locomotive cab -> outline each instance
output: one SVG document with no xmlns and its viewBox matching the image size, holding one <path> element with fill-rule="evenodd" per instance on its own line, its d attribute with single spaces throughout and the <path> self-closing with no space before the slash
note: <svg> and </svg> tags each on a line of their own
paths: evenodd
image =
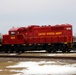
<svg viewBox="0 0 76 75">
<path fill-rule="evenodd" d="M 21 28 L 13 28 L 15 29 L 11 29 L 9 32 L 10 38 L 12 43 L 10 44 L 24 44 L 25 43 L 25 39 L 24 34 L 20 31 L 22 31 Z"/>
<path fill-rule="evenodd" d="M 26 39 L 26 38 L 23 32 L 25 31 L 21 32 L 22 31 L 21 28 L 11 28 L 8 33 L 7 35 L 3 35 L 3 44 L 5 45 L 9 44 L 10 45 L 17 45 L 24 44 Z"/>
</svg>

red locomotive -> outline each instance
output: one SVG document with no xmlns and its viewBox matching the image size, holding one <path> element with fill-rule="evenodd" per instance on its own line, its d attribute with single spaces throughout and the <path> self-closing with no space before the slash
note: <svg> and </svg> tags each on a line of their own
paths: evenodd
<svg viewBox="0 0 76 75">
<path fill-rule="evenodd" d="M 54 52 L 59 51 L 66 52 L 70 52 L 70 51 L 72 48 L 73 40 L 72 29 L 72 25 L 68 24 L 63 24 L 59 25 L 51 26 L 52 25 L 45 26 L 31 25 L 33 26 L 24 27 L 14 28 L 14 27 L 10 29 L 7 35 L 3 35 L 2 45 L 0 45 L 1 47 L 1 51 L 10 52 L 8 51 L 12 52 L 16 51 L 17 52 L 21 52 L 21 51 L 23 52 L 29 50 L 46 50 L 48 52 Z"/>
</svg>

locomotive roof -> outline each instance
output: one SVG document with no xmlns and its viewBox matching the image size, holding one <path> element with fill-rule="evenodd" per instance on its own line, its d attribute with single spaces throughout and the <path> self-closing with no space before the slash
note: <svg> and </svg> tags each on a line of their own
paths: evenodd
<svg viewBox="0 0 76 75">
<path fill-rule="evenodd" d="M 16 31 L 20 28 L 14 28 L 14 27 L 9 30 L 10 31 Z"/>
<path fill-rule="evenodd" d="M 45 27 L 49 26 L 53 27 L 57 26 L 55 27 L 60 26 L 65 26 L 63 27 L 69 26 L 73 26 L 70 24 L 57 24 L 55 25 L 40 25 L 42 26 L 36 25 L 32 25 L 28 26 L 28 28 L 39 27 Z"/>
<path fill-rule="evenodd" d="M 15 28 L 14 27 L 9 30 L 10 31 L 16 31 L 21 30 L 25 30 L 27 28 L 23 27 Z"/>
<path fill-rule="evenodd" d="M 35 27 L 39 27 L 37 28 L 42 27 L 49 27 L 49 26 L 53 27 L 57 27 L 58 26 L 59 27 L 60 26 L 64 27 L 69 26 L 73 26 L 70 24 L 59 24 L 55 25 L 43 25 L 41 26 L 37 25 L 33 25 L 29 26 L 26 28 L 27 27 L 22 27 L 14 28 L 14 27 L 9 30 L 10 31 L 15 31 L 22 30 L 26 30 L 27 28 L 31 28 L 30 29 Z"/>
</svg>

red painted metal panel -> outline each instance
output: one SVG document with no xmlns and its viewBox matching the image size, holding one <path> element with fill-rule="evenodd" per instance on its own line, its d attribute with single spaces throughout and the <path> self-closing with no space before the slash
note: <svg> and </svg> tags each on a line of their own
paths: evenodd
<svg viewBox="0 0 76 75">
<path fill-rule="evenodd" d="M 44 37 L 40 37 L 40 43 L 45 43 L 45 38 Z"/>
<path fill-rule="evenodd" d="M 59 38 L 55 36 L 53 37 L 51 37 L 51 38 L 52 41 L 50 42 L 55 43 L 59 43 Z"/>
<path fill-rule="evenodd" d="M 52 42 L 51 37 L 46 37 L 45 40 L 46 38 L 46 43 L 51 43 Z"/>
<path fill-rule="evenodd" d="M 39 44 L 40 42 L 40 38 L 38 37 L 34 37 L 33 40 L 34 40 L 34 44 Z"/>
<path fill-rule="evenodd" d="M 33 38 L 32 37 L 28 37 L 27 40 L 28 45 L 29 44 L 33 44 Z"/>
<path fill-rule="evenodd" d="M 72 38 L 73 38 L 72 31 L 72 25 L 68 24 L 60 24 L 62 25 L 57 25 L 53 26 L 49 25 L 50 26 L 35 26 L 37 25 L 30 26 L 26 28 L 27 27 L 14 28 L 10 29 L 9 32 L 14 31 L 16 34 L 13 36 L 10 35 L 12 34 L 8 34 L 8 37 L 6 34 L 3 38 L 4 42 L 2 43 L 6 44 L 6 42 L 9 44 L 25 44 L 23 43 L 28 44 L 33 44 L 44 43 L 42 44 L 47 43 L 52 43 L 67 42 L 72 42 L 73 41 Z"/>
</svg>

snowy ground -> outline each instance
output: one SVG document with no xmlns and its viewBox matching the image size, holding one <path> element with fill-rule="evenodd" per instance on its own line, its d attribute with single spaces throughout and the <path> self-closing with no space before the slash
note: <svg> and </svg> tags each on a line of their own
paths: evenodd
<svg viewBox="0 0 76 75">
<path fill-rule="evenodd" d="M 48 60 L 44 59 L 40 60 L 36 60 L 36 61 L 32 59 L 32 61 L 28 61 L 26 58 L 25 61 L 21 62 L 23 61 L 16 61 L 16 62 L 9 60 L 11 61 L 4 62 L 0 62 L 0 75 L 76 75 L 76 60 L 67 60 L 65 59 L 66 60 L 56 59 L 58 60 L 55 59 L 51 60 L 53 59 Z M 64 53 L 66 54 L 47 54 L 49 55 L 45 54 L 43 55 L 47 56 L 69 56 L 76 57 L 76 53 L 70 54 L 68 54 Z M 15 54 L 9 54 L 12 55 L 17 55 Z M 29 60 L 31 60 L 30 58 Z M 42 54 L 41 55 L 42 57 Z"/>
<path fill-rule="evenodd" d="M 22 62 L 18 62 L 17 65 L 11 66 L 7 66 L 7 68 L 25 68 L 22 70 L 17 71 L 19 70 L 10 70 L 10 71 L 14 72 L 18 72 L 20 73 L 14 75 L 69 75 L 76 74 L 76 63 L 74 62 L 73 64 L 72 62 L 70 63 L 71 62 L 67 63 L 66 61 L 64 62 L 60 60 L 56 60 L 58 61 L 32 61 Z"/>
</svg>

